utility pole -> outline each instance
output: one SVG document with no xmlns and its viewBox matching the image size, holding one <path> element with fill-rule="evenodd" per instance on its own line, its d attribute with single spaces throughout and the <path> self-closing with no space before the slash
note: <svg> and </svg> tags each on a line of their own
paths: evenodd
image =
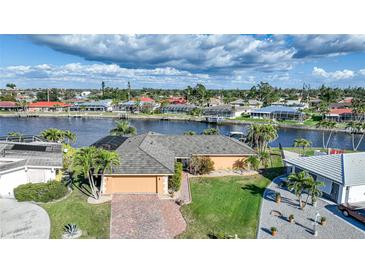
<svg viewBox="0 0 365 274">
<path fill-rule="evenodd" d="M 50 102 L 50 89 L 47 89 L 47 101 Z"/>
</svg>

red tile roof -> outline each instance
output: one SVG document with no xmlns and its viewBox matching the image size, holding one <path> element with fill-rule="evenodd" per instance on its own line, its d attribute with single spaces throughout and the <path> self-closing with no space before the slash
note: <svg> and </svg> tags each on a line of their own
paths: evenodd
<svg viewBox="0 0 365 274">
<path fill-rule="evenodd" d="M 16 107 L 16 102 L 10 101 L 0 101 L 0 107 Z"/>
<path fill-rule="evenodd" d="M 335 114 L 339 115 L 343 114 L 352 113 L 352 109 L 348 108 L 342 108 L 338 109 L 332 109 L 330 110 L 330 114 Z"/>
<path fill-rule="evenodd" d="M 141 97 L 138 99 L 142 102 L 153 102 L 155 101 L 151 98 L 147 97 Z"/>
<path fill-rule="evenodd" d="M 62 102 L 52 102 L 42 101 L 40 102 L 34 102 L 29 104 L 28 107 L 31 108 L 39 108 L 56 107 L 54 106 L 63 107 L 67 107 L 71 105 L 67 104 L 66 104 Z"/>
<path fill-rule="evenodd" d="M 187 101 L 182 97 L 169 97 L 171 98 L 167 98 L 167 102 L 171 103 L 172 104 L 186 104 Z"/>
</svg>

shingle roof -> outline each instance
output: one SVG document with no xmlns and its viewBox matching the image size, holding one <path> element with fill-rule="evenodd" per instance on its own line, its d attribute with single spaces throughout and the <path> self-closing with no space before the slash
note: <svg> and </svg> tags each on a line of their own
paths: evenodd
<svg viewBox="0 0 365 274">
<path fill-rule="evenodd" d="M 113 174 L 172 174 L 174 171 L 174 158 L 168 157 L 164 154 L 167 151 L 163 150 L 159 154 L 158 151 L 159 146 L 155 144 L 155 148 L 146 149 L 146 145 L 142 145 L 142 143 L 149 134 L 144 134 L 133 137 L 131 137 L 127 140 L 116 150 L 119 154 L 121 159 L 121 165 L 113 169 Z"/>
<path fill-rule="evenodd" d="M 175 153 L 176 157 L 185 158 L 190 157 L 193 155 L 250 155 L 255 154 L 255 151 L 245 144 L 236 140 L 235 139 L 220 135 L 153 135 L 149 138 L 152 138 L 159 142 L 169 149 Z"/>
<path fill-rule="evenodd" d="M 203 135 L 188 136 L 180 135 L 164 135 L 153 133 L 147 133 L 129 138 L 120 145 L 116 150 L 119 154 L 121 159 L 121 165 L 113 170 L 113 174 L 172 174 L 174 171 L 175 158 L 188 158 L 194 155 L 252 155 L 256 152 L 246 145 L 234 139 L 219 135 L 213 135 L 209 136 Z"/>
<path fill-rule="evenodd" d="M 359 185 L 365 185 L 365 152 L 360 153 L 352 153 L 342 154 L 324 155 L 307 157 L 303 157 L 292 159 L 284 159 L 285 162 L 289 163 L 332 180 L 342 184 L 346 186 Z"/>
<path fill-rule="evenodd" d="M 20 142 L 0 142 L 0 160 L 15 159 L 20 160 L 24 160 L 25 166 L 39 167 L 43 166 L 61 168 L 63 165 L 63 158 L 62 145 L 57 143 L 37 142 L 28 143 Z M 37 148 L 43 148 L 40 150 Z"/>
</svg>

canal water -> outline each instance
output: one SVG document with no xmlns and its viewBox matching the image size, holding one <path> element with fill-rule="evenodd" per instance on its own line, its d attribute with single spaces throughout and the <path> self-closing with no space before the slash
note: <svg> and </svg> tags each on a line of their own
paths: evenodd
<svg viewBox="0 0 365 274">
<path fill-rule="evenodd" d="M 110 129 L 114 128 L 115 120 L 110 118 L 68 118 L 62 117 L 48 118 L 28 118 L 0 117 L 0 136 L 7 135 L 8 132 L 20 132 L 24 134 L 38 135 L 43 130 L 49 128 L 57 128 L 65 130 L 68 129 L 77 134 L 77 140 L 75 146 L 79 147 L 83 146 L 87 146 L 93 143 L 100 138 L 108 134 Z M 227 135 L 232 131 L 247 131 L 249 126 L 245 125 L 214 125 L 203 122 L 183 121 L 149 120 L 131 120 L 130 123 L 137 128 L 138 133 L 144 133 L 150 131 L 166 134 L 183 134 L 185 131 L 192 130 L 200 134 L 204 129 L 211 127 L 217 127 L 223 135 Z M 292 146 L 295 139 L 300 138 L 304 138 L 310 140 L 314 147 L 322 147 L 322 132 L 315 130 L 294 129 L 288 128 L 282 128 L 278 130 L 279 138 L 270 145 L 276 147 L 280 143 L 284 146 Z M 342 149 L 352 149 L 351 136 L 343 132 L 337 132 L 331 137 L 330 147 Z M 364 141 L 358 149 L 365 152 L 365 142 Z"/>
</svg>

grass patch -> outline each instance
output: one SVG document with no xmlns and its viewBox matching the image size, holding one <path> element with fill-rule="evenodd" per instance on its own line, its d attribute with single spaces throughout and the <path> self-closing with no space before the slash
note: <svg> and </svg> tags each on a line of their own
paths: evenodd
<svg viewBox="0 0 365 274">
<path fill-rule="evenodd" d="M 208 234 L 223 233 L 230 235 L 237 234 L 239 238 L 256 238 L 256 233 L 258 224 L 260 208 L 263 193 L 270 180 L 261 175 L 243 177 L 238 176 L 195 178 L 191 179 L 191 189 L 193 202 L 182 207 L 181 211 L 187 223 L 187 228 L 185 232 L 178 237 L 181 238 L 190 238 L 194 239 L 209 238 Z"/>
<path fill-rule="evenodd" d="M 75 188 L 71 195 L 66 199 L 59 202 L 42 205 L 42 206 L 48 213 L 51 220 L 51 239 L 59 239 L 62 237 L 64 224 L 75 223 L 83 233 L 81 238 L 94 239 L 104 239 L 109 238 L 110 217 L 111 207 L 110 203 L 98 205 L 87 204 L 87 197 Z"/>
</svg>

